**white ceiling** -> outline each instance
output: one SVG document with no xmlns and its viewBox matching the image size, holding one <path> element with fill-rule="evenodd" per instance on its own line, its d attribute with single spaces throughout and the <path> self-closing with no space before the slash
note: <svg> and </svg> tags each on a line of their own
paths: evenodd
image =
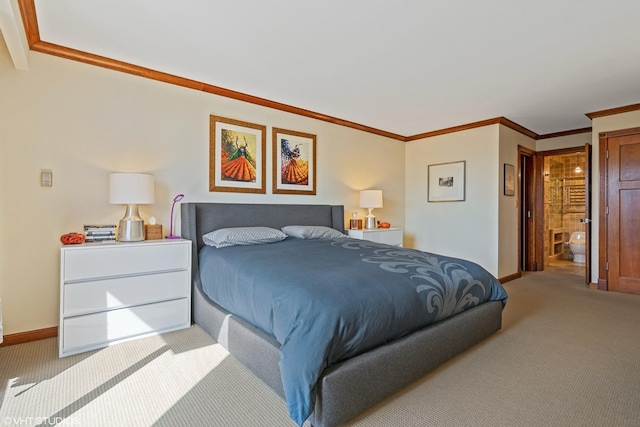
<svg viewBox="0 0 640 427">
<path fill-rule="evenodd" d="M 585 113 L 640 103 L 640 0 L 548 0 L 526 1 L 500 0 L 430 0 L 382 1 L 327 0 L 312 2 L 301 0 L 191 0 L 187 1 L 151 0 L 35 0 L 41 40 L 214 85 L 405 136 L 422 133 L 503 116 L 540 135 L 582 128 L 592 125 Z"/>
</svg>

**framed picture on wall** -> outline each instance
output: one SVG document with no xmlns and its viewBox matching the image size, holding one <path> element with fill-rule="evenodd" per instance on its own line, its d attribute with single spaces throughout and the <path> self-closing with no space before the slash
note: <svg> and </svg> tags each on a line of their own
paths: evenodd
<svg viewBox="0 0 640 427">
<path fill-rule="evenodd" d="M 514 165 L 506 164 L 505 162 L 504 167 L 504 195 L 509 196 L 514 196 L 515 192 L 515 170 Z"/>
<path fill-rule="evenodd" d="M 465 201 L 465 160 L 456 162 L 428 165 L 428 202 L 440 202 Z"/>
<path fill-rule="evenodd" d="M 316 136 L 311 134 L 278 128 L 272 128 L 273 156 L 273 179 L 272 194 L 278 194 L 316 195 Z"/>
<path fill-rule="evenodd" d="M 210 122 L 209 191 L 225 192 L 266 193 L 265 181 L 266 173 L 265 163 L 266 141 L 266 126 L 246 122 L 212 115 L 210 115 Z"/>
</svg>

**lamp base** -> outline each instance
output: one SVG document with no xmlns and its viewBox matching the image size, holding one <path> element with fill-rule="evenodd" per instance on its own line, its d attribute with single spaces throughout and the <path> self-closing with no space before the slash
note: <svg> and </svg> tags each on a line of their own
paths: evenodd
<svg viewBox="0 0 640 427">
<path fill-rule="evenodd" d="M 145 240 L 145 228 L 143 219 L 139 216 L 137 204 L 128 204 L 124 216 L 119 222 L 118 233 L 118 240 L 124 242 L 132 242 Z"/>
<path fill-rule="evenodd" d="M 118 241 L 126 242 L 141 241 L 145 240 L 144 224 L 143 220 L 130 220 L 120 220 L 119 224 L 118 237 Z"/>
<path fill-rule="evenodd" d="M 375 229 L 377 228 L 377 224 L 376 217 L 374 216 L 366 216 L 365 219 L 365 224 L 364 228 L 367 229 Z"/>
</svg>

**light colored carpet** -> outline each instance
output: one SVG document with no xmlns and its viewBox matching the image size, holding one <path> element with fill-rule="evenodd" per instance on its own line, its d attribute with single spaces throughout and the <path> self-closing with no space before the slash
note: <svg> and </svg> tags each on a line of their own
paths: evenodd
<svg viewBox="0 0 640 427">
<path fill-rule="evenodd" d="M 225 349 L 215 342 L 198 326 L 189 329 L 124 343 L 103 349 L 59 359 L 57 355 L 57 339 L 51 339 L 0 348 L 0 379 L 3 385 L 2 406 L 0 410 L 0 425 L 35 425 L 41 423 L 29 421 L 42 417 L 45 425 L 104 426 L 296 426 L 289 420 L 286 406 L 282 400 L 229 355 Z"/>
<path fill-rule="evenodd" d="M 602 292 L 586 288 L 580 276 L 563 273 L 530 273 L 506 285 L 509 296 L 501 331 L 375 407 L 346 424 L 355 427 L 426 426 L 640 426 L 640 296 Z M 134 341 L 58 360 L 56 339 L 51 339 L 0 348 L 0 425 L 152 426 L 295 426 L 288 418 L 285 404 L 197 326 L 186 330 Z"/>
<path fill-rule="evenodd" d="M 640 296 L 593 290 L 585 286 L 583 276 L 540 272 L 530 274 L 504 285 L 510 297 L 503 315 L 503 330 L 449 362 L 400 393 L 348 424 L 352 426 L 580 426 L 640 426 Z"/>
</svg>

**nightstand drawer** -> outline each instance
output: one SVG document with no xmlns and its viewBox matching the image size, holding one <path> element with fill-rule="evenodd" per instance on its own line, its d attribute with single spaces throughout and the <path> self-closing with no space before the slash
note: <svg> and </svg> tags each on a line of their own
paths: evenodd
<svg viewBox="0 0 640 427">
<path fill-rule="evenodd" d="M 126 275 L 184 269 L 189 263 L 190 245 L 144 244 L 133 244 L 129 245 L 118 245 L 102 247 L 80 248 L 76 250 L 67 250 L 64 259 L 64 275 L 63 279 L 65 282 L 76 281 L 106 277 L 114 277 Z"/>
<path fill-rule="evenodd" d="M 348 235 L 352 238 L 372 241 L 374 242 L 386 244 L 394 246 L 403 246 L 403 229 L 399 228 L 390 228 L 386 229 L 380 228 L 378 229 L 352 230 L 348 230 Z"/>
<path fill-rule="evenodd" d="M 68 283 L 64 285 L 64 303 L 63 308 L 65 317 L 94 312 L 107 309 L 112 309 L 154 302 L 187 297 L 190 291 L 189 280 L 189 271 L 184 270 L 171 272 L 130 277 L 121 277 L 109 279 L 83 282 Z"/>
<path fill-rule="evenodd" d="M 189 299 L 184 299 L 115 310 L 63 319 L 64 333 L 64 352 L 69 354 L 103 346 L 111 342 L 154 332 L 158 333 L 189 326 Z"/>
<path fill-rule="evenodd" d="M 374 237 L 377 242 L 391 245 L 400 246 L 402 243 L 402 229 L 392 229 L 394 230 L 380 231 L 374 233 Z"/>
</svg>

